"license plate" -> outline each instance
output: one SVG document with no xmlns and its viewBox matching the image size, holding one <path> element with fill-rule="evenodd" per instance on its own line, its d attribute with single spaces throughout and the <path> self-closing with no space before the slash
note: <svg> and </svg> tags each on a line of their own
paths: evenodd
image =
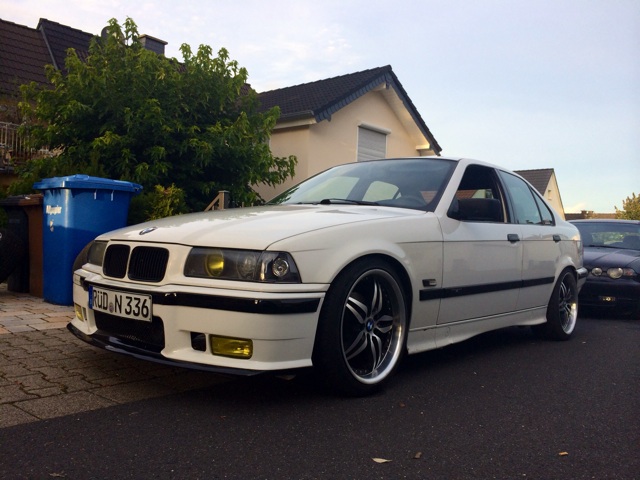
<svg viewBox="0 0 640 480">
<path fill-rule="evenodd" d="M 89 290 L 89 308 L 94 310 L 103 312 L 121 317 L 150 322 L 152 321 L 152 302 L 151 295 L 137 294 L 126 292 L 115 291 L 91 286 Z"/>
</svg>

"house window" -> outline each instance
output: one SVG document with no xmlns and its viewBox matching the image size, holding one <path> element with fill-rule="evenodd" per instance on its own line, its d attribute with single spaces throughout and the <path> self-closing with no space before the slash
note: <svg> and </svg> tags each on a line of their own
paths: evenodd
<svg viewBox="0 0 640 480">
<path fill-rule="evenodd" d="M 378 130 L 362 127 L 358 127 L 358 142 L 357 161 L 361 161 L 386 157 L 386 144 L 387 134 Z"/>
</svg>

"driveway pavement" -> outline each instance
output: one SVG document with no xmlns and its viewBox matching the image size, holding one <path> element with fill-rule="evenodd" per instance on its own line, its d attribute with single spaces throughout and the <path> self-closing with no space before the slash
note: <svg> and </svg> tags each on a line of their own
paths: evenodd
<svg viewBox="0 0 640 480">
<path fill-rule="evenodd" d="M 27 294 L 10 292 L 4 282 L 0 287 L 0 428 L 87 411 L 149 398 L 172 394 L 223 382 L 225 378 L 212 374 L 169 367 L 112 354 L 84 343 L 74 337 L 65 327 L 74 315 L 72 307 L 54 305 Z"/>
<path fill-rule="evenodd" d="M 251 377 L 184 392 L 127 402 L 149 392 L 167 391 L 170 375 L 150 377 L 148 372 L 139 372 L 148 362 L 110 363 L 124 357 L 99 355 L 99 351 L 76 343 L 60 329 L 25 334 L 60 333 L 52 339 L 67 345 L 46 347 L 77 363 L 86 362 L 92 366 L 64 369 L 93 386 L 65 395 L 79 404 L 90 398 L 92 410 L 0 429 L 0 479 L 168 479 L 383 479 L 640 480 L 640 398 L 638 394 L 640 325 L 636 320 L 583 318 L 570 342 L 541 341 L 528 328 L 509 328 L 475 337 L 465 342 L 406 358 L 389 388 L 377 395 L 349 399 L 332 396 L 308 374 L 289 382 L 276 382 L 272 377 Z M 12 402 L 8 405 L 33 417 L 38 401 L 64 402 L 64 395 Z M 109 367 L 123 371 L 118 384 L 102 385 L 93 374 L 110 375 Z M 58 359 L 48 362 L 56 365 L 67 362 Z M 40 378 L 54 383 L 54 376 Z M 108 408 L 96 408 L 103 404 L 115 405 Z"/>
</svg>

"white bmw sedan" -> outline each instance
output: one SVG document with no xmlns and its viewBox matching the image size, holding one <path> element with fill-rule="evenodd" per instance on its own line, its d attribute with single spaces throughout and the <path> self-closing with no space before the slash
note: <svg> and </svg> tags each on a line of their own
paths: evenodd
<svg viewBox="0 0 640 480">
<path fill-rule="evenodd" d="M 350 395 L 366 395 L 386 385 L 404 355 L 442 347 L 490 330 L 516 325 L 531 326 L 535 332 L 557 340 L 569 339 L 576 325 L 578 292 L 586 277 L 578 229 L 560 218 L 528 183 L 513 173 L 490 164 L 464 159 L 424 157 L 377 160 L 337 166 L 310 178 L 262 206 L 181 215 L 118 230 L 99 236 L 90 247 L 86 263 L 74 273 L 75 318 L 68 327 L 76 336 L 99 347 L 168 364 L 244 375 L 313 367 L 333 388 Z"/>
</svg>

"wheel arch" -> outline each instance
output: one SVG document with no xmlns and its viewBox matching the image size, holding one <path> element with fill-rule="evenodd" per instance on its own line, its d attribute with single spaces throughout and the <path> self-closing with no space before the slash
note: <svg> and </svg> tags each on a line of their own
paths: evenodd
<svg viewBox="0 0 640 480">
<path fill-rule="evenodd" d="M 572 264 L 564 264 L 566 265 L 562 265 L 558 270 L 558 273 L 554 282 L 555 285 L 555 283 L 566 271 L 570 271 L 574 277 L 577 283 L 578 279 L 578 275 L 577 268 Z"/>
<path fill-rule="evenodd" d="M 407 340 L 411 315 L 411 300 L 410 277 L 400 261 L 383 254 L 371 253 L 352 259 L 333 278 L 322 305 L 314 342 L 312 357 L 313 365 L 326 385 L 337 392 L 351 396 L 368 395 L 385 387 L 407 351 Z M 382 321 L 382 328 L 375 327 L 378 321 Z M 387 291 L 381 297 L 378 291 Z"/>
<path fill-rule="evenodd" d="M 353 265 L 359 262 L 363 262 L 369 260 L 378 260 L 388 264 L 389 266 L 398 277 L 401 282 L 401 286 L 405 295 L 405 306 L 407 313 L 407 324 L 410 328 L 412 316 L 413 292 L 411 278 L 406 268 L 399 260 L 392 256 L 381 253 L 370 253 L 354 259 L 344 265 L 342 269 L 337 273 L 332 281 L 332 284 L 342 273 Z"/>
</svg>

